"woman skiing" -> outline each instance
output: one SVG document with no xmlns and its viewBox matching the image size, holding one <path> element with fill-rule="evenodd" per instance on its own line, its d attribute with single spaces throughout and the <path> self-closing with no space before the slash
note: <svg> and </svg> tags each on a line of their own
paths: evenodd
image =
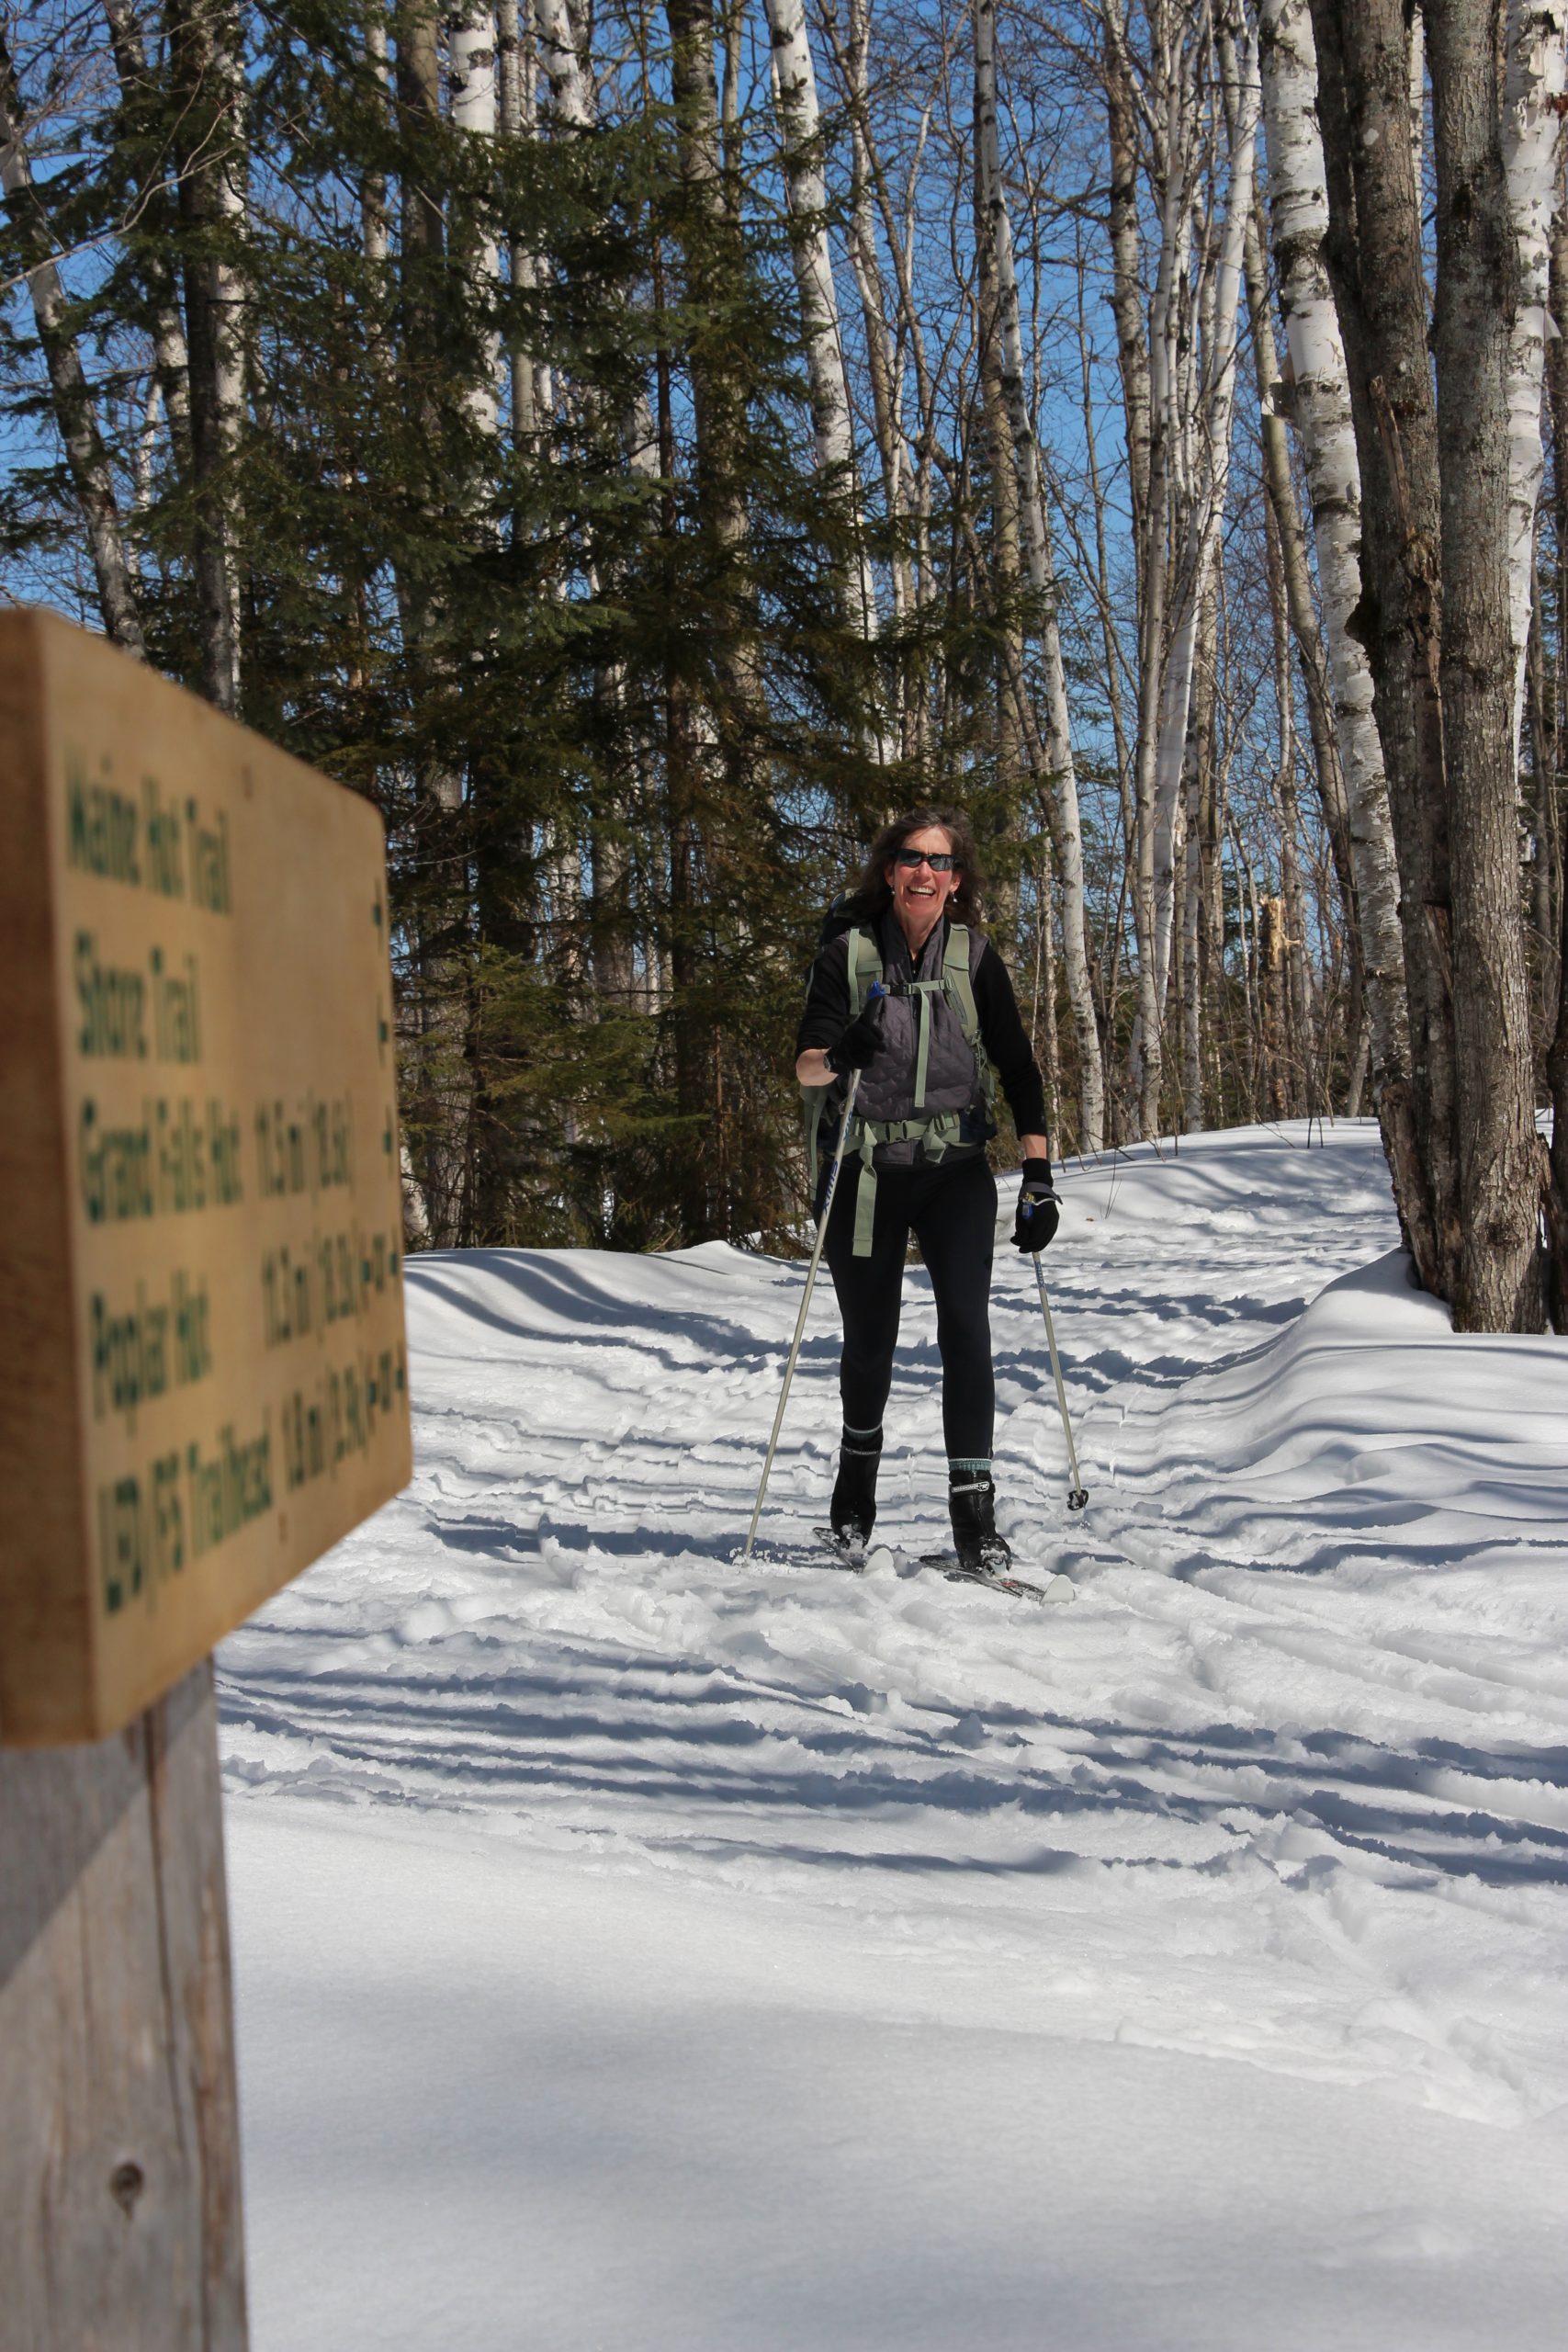
<svg viewBox="0 0 1568 2352">
<path fill-rule="evenodd" d="M 987 1312 L 998 1193 L 987 1159 L 993 1064 L 1011 1114 L 1024 1161 L 1012 1239 L 1021 1251 L 1038 1251 L 1049 1242 L 1060 1219 L 1044 1130 L 1043 1088 L 1004 964 L 973 922 L 982 883 L 972 829 L 958 810 L 930 807 L 898 818 L 876 837 L 855 892 L 838 910 L 815 966 L 797 1041 L 796 1076 L 817 1110 L 816 1149 L 830 1161 L 852 1070 L 861 1074 L 825 1245 L 845 1330 L 840 1378 L 844 1424 L 829 1519 L 843 1545 L 863 1545 L 872 1531 L 908 1237 L 915 1233 L 935 1293 L 952 1527 L 960 1565 L 973 1571 L 1005 1571 L 1011 1553 L 995 1527 L 992 1450 L 995 1392 Z"/>
</svg>

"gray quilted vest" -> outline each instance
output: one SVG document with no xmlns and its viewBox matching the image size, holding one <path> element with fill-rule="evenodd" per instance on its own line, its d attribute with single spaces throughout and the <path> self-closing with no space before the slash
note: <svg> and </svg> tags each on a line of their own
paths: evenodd
<svg viewBox="0 0 1568 2352">
<path fill-rule="evenodd" d="M 885 919 L 875 932 L 861 926 L 845 933 L 851 1018 L 858 1017 L 875 982 L 886 988 L 878 1051 L 862 1073 L 842 1150 L 861 1159 L 853 1249 L 858 1257 L 871 1254 L 877 1170 L 938 1162 L 955 1145 L 980 1145 L 996 1129 L 990 1108 L 994 1083 L 980 1035 L 972 979 L 986 944 L 983 934 L 958 924 L 936 924 L 914 966 L 899 927 Z M 836 1125 L 848 1091 L 848 1080 L 838 1078 L 830 1087 L 806 1089 L 808 1159 L 813 1187 L 818 1177 L 818 1133 L 824 1118 Z"/>
</svg>

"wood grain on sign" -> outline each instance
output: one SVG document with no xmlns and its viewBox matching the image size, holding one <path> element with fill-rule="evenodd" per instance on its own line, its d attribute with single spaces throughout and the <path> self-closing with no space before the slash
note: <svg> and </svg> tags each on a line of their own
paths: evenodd
<svg viewBox="0 0 1568 2352">
<path fill-rule="evenodd" d="M 401 1281 L 401 1225 L 384 854 L 380 820 L 371 806 L 79 629 L 43 613 L 0 614 L 0 718 L 9 767 L 0 807 L 0 1287 L 9 1329 L 0 1357 L 0 1742 L 21 1746 L 103 1737 L 152 1703 L 259 1603 L 407 1481 L 411 1461 Z"/>
</svg>

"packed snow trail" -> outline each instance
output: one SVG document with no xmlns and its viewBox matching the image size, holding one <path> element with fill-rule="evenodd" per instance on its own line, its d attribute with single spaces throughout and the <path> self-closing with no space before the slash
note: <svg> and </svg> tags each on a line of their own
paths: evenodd
<svg viewBox="0 0 1568 2352">
<path fill-rule="evenodd" d="M 1062 1434 L 1029 1263 L 1000 1249 L 994 1288 L 998 1518 L 1021 1561 L 1073 1574 L 1078 1604 L 1052 1611 L 926 1574 L 850 1577 L 814 1552 L 838 1431 L 832 1296 L 814 1305 L 754 1561 L 737 1566 L 805 1269 L 716 1246 L 650 1259 L 569 1251 L 432 1255 L 408 1269 L 419 1470 L 412 1487 L 226 1645 L 221 1656 L 256 2351 L 526 2345 L 808 2352 L 977 2343 L 1118 2352 L 1191 2346 L 1541 2348 L 1560 2342 L 1568 2100 L 1568 1418 L 1558 1340 L 1452 1338 L 1441 1308 L 1407 1288 L 1374 1130 L 1242 1130 L 1066 1171 L 1064 1230 L 1046 1258 L 1089 1509 L 1069 1517 Z M 928 1278 L 909 1272 L 877 1529 L 911 1556 L 945 1538 L 939 1376 Z"/>
</svg>

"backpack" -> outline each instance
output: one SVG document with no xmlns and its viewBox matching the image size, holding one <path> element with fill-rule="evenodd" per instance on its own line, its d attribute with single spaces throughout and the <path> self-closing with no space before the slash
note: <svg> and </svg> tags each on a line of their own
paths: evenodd
<svg viewBox="0 0 1568 2352">
<path fill-rule="evenodd" d="M 852 1254 L 860 1258 L 871 1254 L 876 1189 L 874 1152 L 879 1144 L 917 1141 L 927 1162 L 938 1162 L 950 1146 L 960 1140 L 964 1114 L 952 1109 L 921 1116 L 925 1091 L 931 1000 L 940 993 L 958 1019 L 964 1040 L 974 1055 L 989 1134 L 997 1132 L 994 1113 L 995 1080 L 981 1037 L 973 984 L 973 964 L 985 944 L 982 936 L 961 924 L 951 924 L 944 947 L 941 980 L 914 980 L 907 986 L 919 1000 L 913 1114 L 908 1119 L 885 1124 L 853 1114 L 843 1140 L 843 1157 L 857 1152 L 860 1162 Z M 847 974 L 852 1020 L 859 1016 L 874 984 L 881 982 L 884 966 L 874 930 L 837 920 L 834 909 L 824 924 L 823 945 L 840 934 L 846 935 Z M 822 1087 L 803 1087 L 808 1173 L 813 1196 L 818 1181 L 820 1131 L 838 1080 Z"/>
</svg>

